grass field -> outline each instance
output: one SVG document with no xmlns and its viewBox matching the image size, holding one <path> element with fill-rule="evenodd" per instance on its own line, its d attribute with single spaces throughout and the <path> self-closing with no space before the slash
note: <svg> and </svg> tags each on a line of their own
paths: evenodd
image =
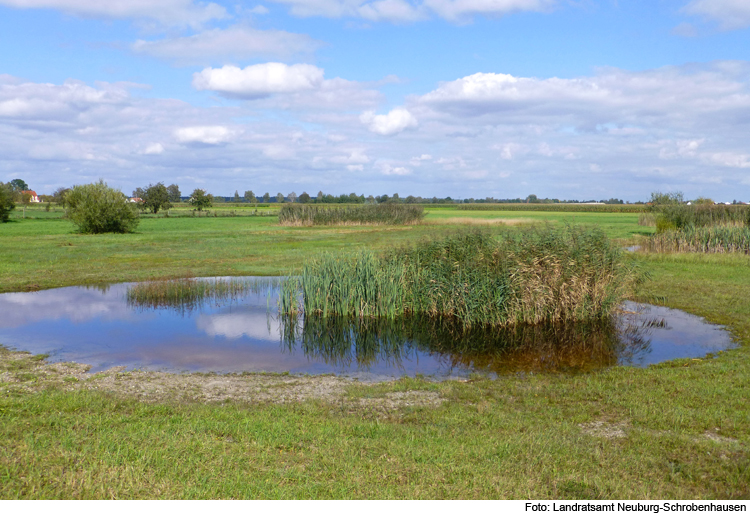
<svg viewBox="0 0 750 528">
<path fill-rule="evenodd" d="M 639 297 L 691 312 L 729 326 L 743 346 L 702 360 L 678 360 L 644 369 L 619 368 L 578 376 L 536 375 L 437 383 L 419 378 L 379 384 L 350 383 L 337 397 L 256 401 L 222 398 L 208 402 L 197 393 L 164 392 L 157 401 L 141 392 L 120 393 L 101 388 L 101 378 L 62 373 L 54 377 L 39 359 L 0 348 L 0 498 L 557 498 L 561 499 L 750 498 L 750 260 L 746 255 L 636 254 L 629 256 L 652 276 Z M 288 228 L 269 217 L 145 218 L 134 235 L 78 235 L 65 220 L 23 220 L 0 226 L 0 292 L 78 284 L 184 276 L 280 274 L 299 268 L 305 258 L 320 251 L 367 247 L 375 250 L 480 224 L 490 230 L 513 229 L 513 223 L 546 222 L 596 225 L 624 245 L 655 230 L 637 225 L 638 213 L 580 213 L 429 210 L 424 225 L 404 227 Z M 406 395 L 420 395 L 424 403 L 407 406 L 397 404 Z M 140 373 L 111 374 L 131 386 Z"/>
</svg>

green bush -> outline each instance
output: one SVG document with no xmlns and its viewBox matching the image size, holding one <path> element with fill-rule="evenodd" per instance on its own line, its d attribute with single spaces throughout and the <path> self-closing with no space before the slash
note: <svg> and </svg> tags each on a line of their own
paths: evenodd
<svg viewBox="0 0 750 528">
<path fill-rule="evenodd" d="M 66 200 L 68 207 L 67 217 L 78 226 L 80 232 L 93 234 L 110 232 L 125 233 L 134 231 L 138 224 L 139 218 L 134 204 L 129 203 L 127 197 L 120 191 L 110 187 L 101 179 L 98 183 L 76 186 L 67 193 Z"/>
<path fill-rule="evenodd" d="M 13 196 L 13 192 L 9 186 L 9 184 L 4 184 L 0 181 L 0 222 L 4 223 L 8 222 L 10 213 L 15 207 Z"/>
</svg>

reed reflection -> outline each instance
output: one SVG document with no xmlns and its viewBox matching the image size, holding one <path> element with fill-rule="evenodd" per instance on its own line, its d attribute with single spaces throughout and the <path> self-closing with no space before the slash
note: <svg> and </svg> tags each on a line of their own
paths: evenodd
<svg viewBox="0 0 750 528">
<path fill-rule="evenodd" d="M 392 320 L 381 318 L 356 318 L 305 316 L 282 316 L 279 321 L 283 348 L 290 353 L 300 350 L 309 358 L 339 367 L 357 366 L 363 370 L 380 363 L 399 368 L 403 362 L 425 354 L 440 362 L 443 368 L 482 371 L 499 375 L 520 372 L 587 371 L 631 362 L 651 352 L 650 329 L 662 325 L 658 320 L 632 321 L 622 317 L 614 317 L 601 321 L 574 324 L 520 325 L 508 328 L 476 327 L 467 329 L 452 319 L 417 316 L 403 317 Z"/>
</svg>

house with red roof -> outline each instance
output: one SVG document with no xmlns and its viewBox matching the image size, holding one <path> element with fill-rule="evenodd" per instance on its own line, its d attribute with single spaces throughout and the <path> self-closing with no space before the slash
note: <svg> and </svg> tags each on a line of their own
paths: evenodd
<svg viewBox="0 0 750 528">
<path fill-rule="evenodd" d="M 20 192 L 24 195 L 28 195 L 30 196 L 30 200 L 28 200 L 32 203 L 37 203 L 41 202 L 36 192 L 32 190 L 24 190 Z"/>
</svg>

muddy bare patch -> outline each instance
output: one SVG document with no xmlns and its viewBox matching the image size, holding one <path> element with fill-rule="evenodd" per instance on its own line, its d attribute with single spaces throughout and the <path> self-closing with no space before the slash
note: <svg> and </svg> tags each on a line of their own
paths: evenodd
<svg viewBox="0 0 750 528">
<path fill-rule="evenodd" d="M 37 357 L 24 352 L 0 350 L 0 383 L 5 385 L 6 390 L 19 390 L 23 392 L 33 392 L 50 388 L 59 388 L 65 390 L 95 390 L 147 402 L 209 402 L 286 403 L 314 400 L 357 408 L 372 408 L 387 410 L 418 406 L 436 406 L 445 401 L 435 393 L 428 391 L 412 391 L 387 393 L 377 398 L 347 397 L 347 388 L 367 383 L 330 375 L 314 376 L 301 376 L 270 374 L 178 374 L 144 371 L 126 371 L 123 366 L 96 373 L 89 372 L 90 366 L 74 363 L 48 363 Z"/>
<path fill-rule="evenodd" d="M 627 430 L 628 426 L 625 422 L 615 423 L 611 423 L 600 421 L 591 422 L 582 424 L 578 424 L 583 433 L 600 438 L 610 439 L 627 437 Z"/>
</svg>

